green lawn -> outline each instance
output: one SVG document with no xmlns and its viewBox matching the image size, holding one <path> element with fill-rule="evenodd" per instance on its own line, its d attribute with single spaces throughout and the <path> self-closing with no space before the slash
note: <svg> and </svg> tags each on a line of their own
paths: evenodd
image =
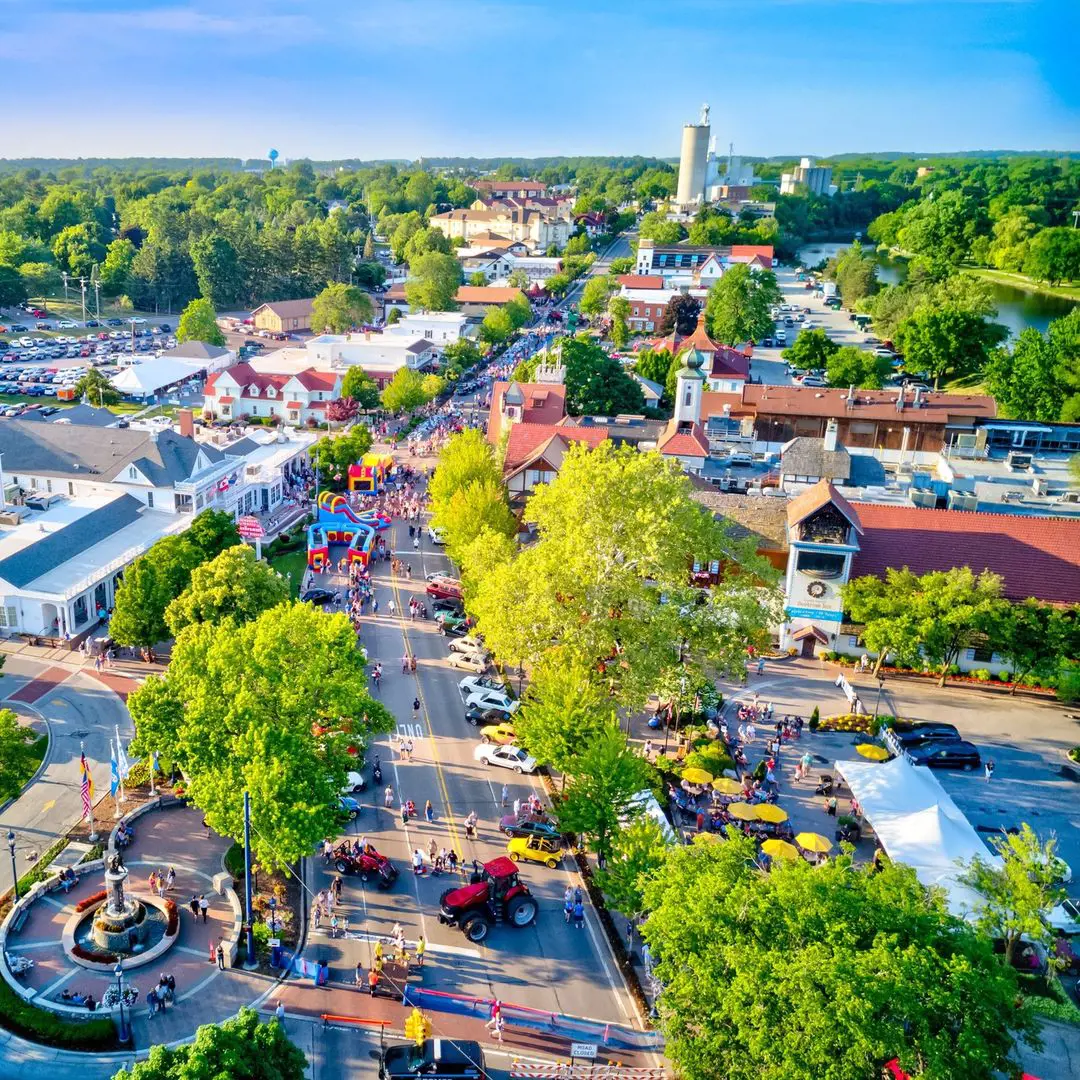
<svg viewBox="0 0 1080 1080">
<path fill-rule="evenodd" d="M 269 559 L 269 563 L 272 568 L 283 575 L 291 573 L 291 594 L 294 599 L 298 596 L 300 587 L 307 565 L 307 555 L 306 548 L 301 548 L 300 550 L 286 553 Z"/>
<path fill-rule="evenodd" d="M 78 401 L 62 401 L 46 395 L 33 397 L 19 394 L 0 394 L 0 405 L 17 405 L 33 403 L 54 406 L 61 408 L 68 408 L 81 403 Z M 143 411 L 147 406 L 141 403 L 131 402 L 120 402 L 115 404 L 107 406 L 112 412 L 119 414 L 132 414 Z M 170 414 L 170 407 L 166 406 L 164 411 Z"/>
<path fill-rule="evenodd" d="M 1047 296 L 1080 301 L 1080 285 L 1065 285 L 1051 286 L 1043 282 L 1037 282 L 1026 275 L 982 267 L 965 267 L 970 273 L 988 280 L 1011 286 L 1025 291 Z"/>
</svg>

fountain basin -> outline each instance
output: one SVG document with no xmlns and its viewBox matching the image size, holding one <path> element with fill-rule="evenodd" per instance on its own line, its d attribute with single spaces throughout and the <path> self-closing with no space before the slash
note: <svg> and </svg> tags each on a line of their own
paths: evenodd
<svg viewBox="0 0 1080 1080">
<path fill-rule="evenodd" d="M 96 941 L 94 921 L 108 904 L 108 899 L 69 917 L 62 934 L 62 944 L 65 952 L 73 962 L 86 969 L 111 974 L 119 961 L 126 971 L 147 964 L 157 959 L 176 942 L 179 931 L 179 918 L 175 917 L 172 935 L 168 934 L 170 915 L 166 900 L 153 896 L 132 897 L 133 907 L 142 916 L 134 923 L 134 910 L 130 917 L 116 920 L 116 930 L 109 933 L 105 940 L 116 945 L 112 949 L 101 946 L 100 932 Z M 130 935 L 134 930 L 136 937 L 134 949 L 129 946 Z M 112 917 L 102 912 L 102 920 L 107 923 Z"/>
</svg>

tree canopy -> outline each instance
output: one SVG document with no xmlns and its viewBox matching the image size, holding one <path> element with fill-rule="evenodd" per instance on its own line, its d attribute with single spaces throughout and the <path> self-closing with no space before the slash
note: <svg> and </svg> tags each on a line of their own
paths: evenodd
<svg viewBox="0 0 1080 1080">
<path fill-rule="evenodd" d="M 74 386 L 74 393 L 80 400 L 85 399 L 90 404 L 97 407 L 102 407 L 115 404 L 120 401 L 121 395 L 113 386 L 110 380 L 98 368 L 90 367 Z"/>
<path fill-rule="evenodd" d="M 660 870 L 645 881 L 644 902 L 650 914 L 641 932 L 655 958 L 654 973 L 663 987 L 658 1004 L 667 1053 L 687 1080 L 818 1080 L 866 1080 L 895 1057 L 910 1075 L 962 1080 L 1014 1070 L 1009 1057 L 1017 1038 L 1038 1032 L 1031 1008 L 1018 997 L 1016 973 L 995 957 L 989 942 L 968 924 L 949 914 L 941 894 L 927 891 L 909 867 L 888 862 L 880 871 L 856 865 L 847 853 L 815 867 L 802 860 L 776 860 L 767 874 L 757 866 L 755 843 L 738 835 L 722 843 L 703 836 L 695 844 L 672 849 Z"/>
<path fill-rule="evenodd" d="M 460 264 L 455 256 L 437 251 L 430 251 L 419 256 L 410 263 L 410 276 L 405 285 L 406 296 L 410 305 L 414 310 L 433 311 L 450 311 L 456 309 L 455 297 L 462 280 L 462 273 Z"/>
<path fill-rule="evenodd" d="M 782 297 L 772 271 L 755 271 L 745 264 L 737 264 L 728 268 L 720 279 L 710 289 L 706 302 L 706 328 L 711 338 L 720 343 L 732 346 L 746 342 L 759 340 L 770 332 L 773 326 L 770 310 L 772 306 L 781 302 Z"/>
<path fill-rule="evenodd" d="M 330 614 L 298 601 L 266 610 L 247 623 L 193 623 L 180 632 L 165 677 L 151 677 L 127 701 L 136 725 L 135 752 L 145 757 L 157 751 L 184 769 L 190 797 L 215 830 L 238 841 L 243 835 L 243 791 L 251 795 L 254 855 L 263 866 L 281 868 L 312 851 L 317 843 L 337 830 L 337 796 L 354 761 L 346 751 L 350 744 L 361 749 L 373 735 L 393 729 L 393 716 L 368 693 L 363 661 L 351 623 L 343 613 Z"/>
<path fill-rule="evenodd" d="M 622 413 L 640 413 L 645 403 L 640 385 L 626 372 L 621 363 L 596 344 L 576 339 L 565 339 L 560 346 L 562 363 L 565 367 L 566 405 L 570 415 L 593 415 L 612 416 Z"/>
<path fill-rule="evenodd" d="M 350 465 L 355 464 L 370 450 L 372 443 L 370 428 L 358 423 L 345 432 L 324 437 L 312 447 L 312 460 L 321 473 L 324 483 L 343 483 L 347 478 L 347 470 Z"/>
<path fill-rule="evenodd" d="M 828 335 L 825 329 L 801 330 L 792 345 L 782 350 L 781 356 L 794 368 L 800 370 L 824 368 L 829 360 L 840 348 Z"/>
<path fill-rule="evenodd" d="M 177 342 L 193 340 L 216 346 L 224 346 L 225 336 L 217 324 L 215 309 L 208 299 L 197 299 L 191 301 L 181 314 L 177 329 Z"/>
<path fill-rule="evenodd" d="M 0 800 L 5 801 L 16 798 L 35 771 L 40 758 L 33 748 L 38 736 L 31 727 L 21 724 L 17 715 L 11 709 L 3 708 L 0 712 Z"/>
<path fill-rule="evenodd" d="M 420 407 L 428 401 L 429 397 L 424 387 L 424 376 L 411 368 L 403 367 L 396 372 L 393 378 L 382 390 L 382 404 L 391 413 L 408 413 Z"/>
<path fill-rule="evenodd" d="M 370 297 L 362 290 L 354 286 L 339 282 L 330 284 L 313 299 L 311 323 L 314 328 L 340 334 L 373 320 L 374 311 Z"/>
<path fill-rule="evenodd" d="M 357 406 L 365 411 L 369 411 L 379 406 L 381 398 L 378 386 L 366 373 L 360 366 L 351 366 L 346 372 L 342 381 L 341 396 L 356 402 Z"/>
<path fill-rule="evenodd" d="M 835 387 L 854 387 L 862 389 L 880 389 L 884 387 L 892 369 L 892 362 L 885 356 L 880 357 L 867 350 L 848 345 L 836 349 L 828 354 L 824 364 L 829 385 Z"/>
</svg>

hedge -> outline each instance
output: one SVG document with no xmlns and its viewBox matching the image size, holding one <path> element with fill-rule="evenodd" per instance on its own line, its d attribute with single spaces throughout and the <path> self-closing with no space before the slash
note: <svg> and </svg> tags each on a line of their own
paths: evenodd
<svg viewBox="0 0 1080 1080">
<path fill-rule="evenodd" d="M 8 1030 L 31 1041 L 65 1049 L 96 1052 L 112 1050 L 117 1047 L 115 1026 L 111 1017 L 106 1016 L 82 1021 L 71 1021 L 35 1006 L 19 997 L 4 980 L 0 980 L 0 1024 Z"/>
</svg>

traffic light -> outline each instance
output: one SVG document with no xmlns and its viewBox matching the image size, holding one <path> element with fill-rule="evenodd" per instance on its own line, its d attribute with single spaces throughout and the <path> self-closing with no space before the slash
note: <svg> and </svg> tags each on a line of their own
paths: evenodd
<svg viewBox="0 0 1080 1080">
<path fill-rule="evenodd" d="M 406 1037 L 413 1039 L 417 1047 L 422 1047 L 425 1040 L 432 1034 L 432 1024 L 419 1008 L 414 1008 L 405 1022 L 404 1029 Z"/>
</svg>

